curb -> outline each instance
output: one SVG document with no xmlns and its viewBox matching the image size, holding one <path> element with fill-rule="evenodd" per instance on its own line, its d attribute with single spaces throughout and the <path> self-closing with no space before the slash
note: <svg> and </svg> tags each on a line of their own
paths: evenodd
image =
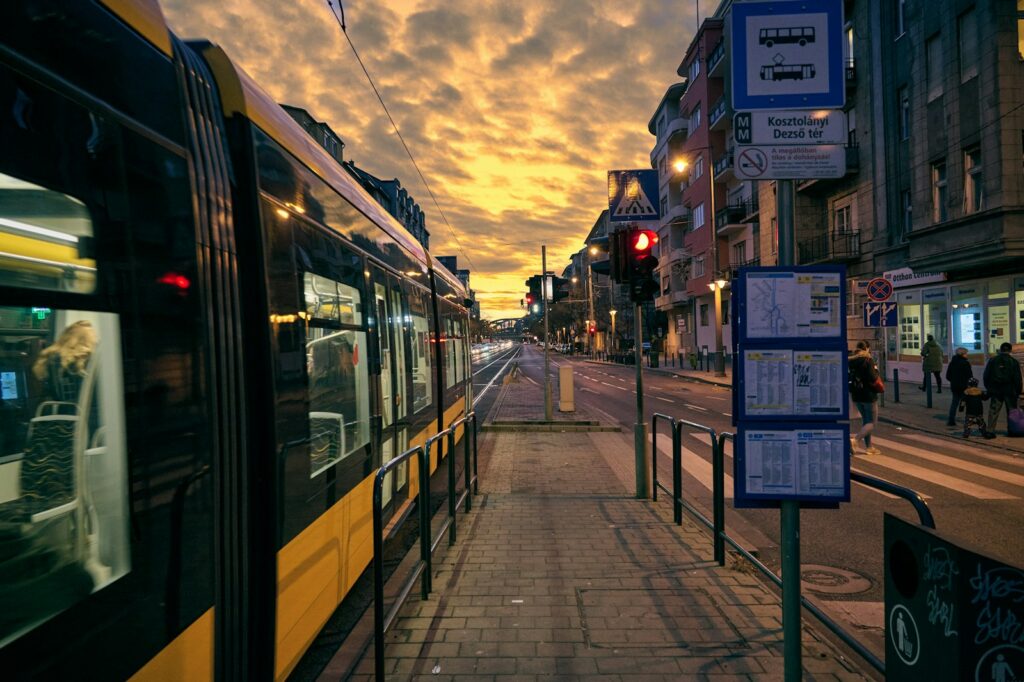
<svg viewBox="0 0 1024 682">
<path fill-rule="evenodd" d="M 921 432 L 949 439 L 955 442 L 970 442 L 974 445 L 979 445 L 991 450 L 997 450 L 1003 453 L 1010 453 L 1014 456 L 1024 457 L 1024 449 L 997 444 L 994 444 L 981 438 L 965 439 L 951 435 L 950 433 L 924 427 L 908 422 L 895 419 L 889 417 L 879 416 L 878 421 Z"/>
</svg>

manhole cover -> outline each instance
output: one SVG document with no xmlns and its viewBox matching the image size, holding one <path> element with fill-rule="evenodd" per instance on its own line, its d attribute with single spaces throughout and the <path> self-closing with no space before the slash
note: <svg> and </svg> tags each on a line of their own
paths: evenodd
<svg viewBox="0 0 1024 682">
<path fill-rule="evenodd" d="M 866 577 L 858 573 L 845 569 L 821 565 L 803 565 L 801 575 L 801 581 L 804 587 L 815 592 L 826 594 L 855 594 L 867 591 L 872 587 L 871 581 Z"/>
</svg>

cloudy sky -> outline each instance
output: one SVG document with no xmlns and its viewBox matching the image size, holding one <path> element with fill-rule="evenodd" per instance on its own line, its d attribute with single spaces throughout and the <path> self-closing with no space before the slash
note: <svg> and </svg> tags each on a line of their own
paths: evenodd
<svg viewBox="0 0 1024 682">
<path fill-rule="evenodd" d="M 667 86 L 680 79 L 675 72 L 697 24 L 696 0 L 346 0 L 344 10 L 348 31 L 453 229 L 448 228 L 401 147 L 325 0 L 162 0 L 170 27 L 182 38 L 206 38 L 218 43 L 278 101 L 300 106 L 331 125 L 345 142 L 345 157 L 381 178 L 399 178 L 426 212 L 432 254 L 457 254 L 460 267 L 468 267 L 485 318 L 519 317 L 525 279 L 540 270 L 540 246 L 547 243 L 549 268 L 560 273 L 607 203 L 606 170 L 620 168 L 647 168 L 654 140 L 646 126 Z M 700 10 L 706 13 L 713 3 L 706 0 Z"/>
</svg>

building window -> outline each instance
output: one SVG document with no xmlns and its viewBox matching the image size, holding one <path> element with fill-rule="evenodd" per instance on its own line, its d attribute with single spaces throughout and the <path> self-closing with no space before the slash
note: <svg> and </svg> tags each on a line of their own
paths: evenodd
<svg viewBox="0 0 1024 682">
<path fill-rule="evenodd" d="M 746 240 L 732 245 L 732 265 L 740 265 L 746 262 L 747 259 L 746 254 Z"/>
<path fill-rule="evenodd" d="M 690 87 L 695 82 L 700 72 L 700 61 L 699 57 L 695 57 L 688 67 L 688 79 Z"/>
<path fill-rule="evenodd" d="M 896 37 L 898 38 L 905 33 L 905 0 L 896 0 Z"/>
<path fill-rule="evenodd" d="M 703 226 L 705 221 L 704 210 L 704 205 L 705 204 L 701 203 L 694 209 L 693 214 L 693 221 L 694 229 L 697 229 Z"/>
<path fill-rule="evenodd" d="M 778 233 L 777 218 L 772 216 L 771 221 L 771 251 L 772 255 L 777 254 L 778 248 Z"/>
<path fill-rule="evenodd" d="M 841 206 L 835 206 L 834 211 L 834 219 L 833 224 L 834 232 L 838 234 L 848 234 L 852 232 L 851 211 L 851 204 L 848 203 Z"/>
<path fill-rule="evenodd" d="M 700 127 L 701 119 L 701 109 L 699 103 L 691 112 L 690 114 L 688 127 L 691 135 Z"/>
<path fill-rule="evenodd" d="M 1024 59 L 1024 0 L 1017 0 L 1017 19 L 1018 41 L 1018 50 L 1019 58 Z"/>
<path fill-rule="evenodd" d="M 658 118 L 656 129 L 656 136 L 660 139 L 664 133 L 666 120 L 664 114 Z"/>
<path fill-rule="evenodd" d="M 700 326 L 705 327 L 709 326 L 708 315 L 709 308 L 708 304 L 701 304 L 699 308 L 700 320 Z"/>
<path fill-rule="evenodd" d="M 959 60 L 961 83 L 978 76 L 978 37 L 974 10 L 970 9 L 959 17 Z"/>
<path fill-rule="evenodd" d="M 703 176 L 704 170 L 704 156 L 699 156 L 695 162 L 693 166 L 692 180 L 696 180 Z"/>
<path fill-rule="evenodd" d="M 933 222 L 938 223 L 946 221 L 948 217 L 947 209 L 948 199 L 947 174 L 945 160 L 932 164 L 931 168 L 932 186 L 932 192 Z"/>
<path fill-rule="evenodd" d="M 854 29 L 852 23 L 847 23 L 844 33 L 844 62 L 846 66 L 854 66 Z"/>
<path fill-rule="evenodd" d="M 702 277 L 705 273 L 705 259 L 702 255 L 701 257 L 695 257 L 693 260 L 693 278 Z"/>
<path fill-rule="evenodd" d="M 902 233 L 899 241 L 903 241 L 912 229 L 912 203 L 911 192 L 908 190 L 903 190 L 901 193 L 902 214 L 901 219 Z"/>
<path fill-rule="evenodd" d="M 848 133 L 848 146 L 856 146 L 856 128 L 857 124 L 856 117 L 856 107 L 851 107 L 847 113 Z"/>
<path fill-rule="evenodd" d="M 721 303 L 721 308 L 719 312 L 723 325 L 729 325 L 729 309 L 730 307 L 728 299 L 723 296 Z"/>
<path fill-rule="evenodd" d="M 660 201 L 661 205 L 661 215 L 663 216 L 667 215 L 668 201 L 666 196 L 662 196 Z"/>
<path fill-rule="evenodd" d="M 937 34 L 926 41 L 926 56 L 927 96 L 929 103 L 943 94 L 943 70 L 941 46 L 941 35 Z"/>
<path fill-rule="evenodd" d="M 898 89 L 899 123 L 899 133 L 901 141 L 909 139 L 910 121 L 910 103 L 908 87 L 904 86 Z"/>
<path fill-rule="evenodd" d="M 980 150 L 977 146 L 964 152 L 964 205 L 963 210 L 964 214 L 978 212 L 983 206 L 983 181 Z"/>
</svg>

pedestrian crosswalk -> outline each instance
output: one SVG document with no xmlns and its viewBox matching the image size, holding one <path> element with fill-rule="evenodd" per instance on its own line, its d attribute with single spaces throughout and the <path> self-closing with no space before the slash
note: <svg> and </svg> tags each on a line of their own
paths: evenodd
<svg viewBox="0 0 1024 682">
<path fill-rule="evenodd" d="M 979 500 L 1017 500 L 1024 495 L 1024 475 L 1014 471 L 978 463 L 972 455 L 979 454 L 976 449 L 964 449 L 955 441 L 918 434 L 899 434 L 899 438 L 914 441 L 908 443 L 893 437 L 872 436 L 872 444 L 881 449 L 881 454 L 853 456 L 854 470 L 888 479 L 916 490 L 927 500 L 938 493 L 930 486 L 934 486 Z M 684 447 L 684 469 L 702 485 L 710 490 L 712 485 L 710 463 Z M 671 457 L 671 438 L 659 438 L 659 449 L 666 457 Z M 687 436 L 709 447 L 711 440 L 709 434 L 695 433 Z M 883 497 L 894 498 L 891 494 L 854 482 L 854 484 Z M 729 459 L 733 458 L 732 443 L 727 441 L 724 454 Z M 728 476 L 727 495 L 732 495 L 732 479 Z M 1002 460 L 1016 466 L 1022 464 L 1004 456 Z M 731 462 L 726 461 L 726 468 L 731 470 Z"/>
</svg>

